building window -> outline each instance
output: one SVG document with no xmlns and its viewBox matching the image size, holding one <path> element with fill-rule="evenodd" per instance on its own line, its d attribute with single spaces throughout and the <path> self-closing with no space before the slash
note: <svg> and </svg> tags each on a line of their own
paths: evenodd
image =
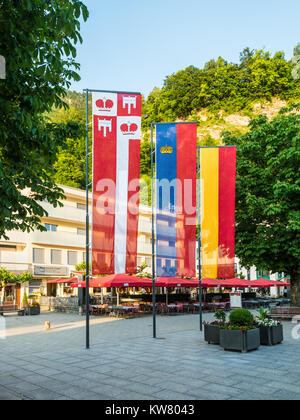
<svg viewBox="0 0 300 420">
<path fill-rule="evenodd" d="M 40 248 L 33 248 L 33 262 L 36 263 L 44 263 L 45 259 L 45 254 L 44 249 Z"/>
<path fill-rule="evenodd" d="M 258 278 L 260 278 L 260 277 L 269 279 L 270 278 L 270 274 L 272 274 L 268 271 L 264 270 L 259 270 L 257 273 Z"/>
<path fill-rule="evenodd" d="M 86 210 L 86 204 L 81 203 L 77 203 L 77 208 L 81 210 Z"/>
<path fill-rule="evenodd" d="M 76 265 L 77 263 L 77 252 L 75 251 L 68 251 L 68 265 Z"/>
<path fill-rule="evenodd" d="M 49 224 L 45 224 L 45 226 L 48 232 L 49 231 L 56 232 L 57 230 L 57 226 L 55 225 Z"/>
<path fill-rule="evenodd" d="M 51 264 L 61 264 L 62 258 L 62 251 L 60 250 L 53 250 L 52 248 L 51 253 Z"/>
<path fill-rule="evenodd" d="M 77 235 L 85 235 L 86 233 L 86 229 L 82 228 L 77 228 Z"/>
</svg>

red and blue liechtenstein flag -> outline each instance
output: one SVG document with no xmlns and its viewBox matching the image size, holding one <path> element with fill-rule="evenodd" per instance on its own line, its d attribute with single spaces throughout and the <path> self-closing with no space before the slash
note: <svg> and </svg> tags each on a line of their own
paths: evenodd
<svg viewBox="0 0 300 420">
<path fill-rule="evenodd" d="M 112 274 L 135 273 L 137 268 L 137 251 L 139 200 L 140 148 L 141 130 L 141 94 L 105 92 L 93 92 L 93 192 L 92 265 L 93 274 Z"/>
<path fill-rule="evenodd" d="M 194 277 L 196 273 L 196 198 L 197 154 L 197 123 L 168 123 L 168 124 L 156 124 L 156 248 L 157 277 L 175 277 L 179 276 Z"/>
</svg>

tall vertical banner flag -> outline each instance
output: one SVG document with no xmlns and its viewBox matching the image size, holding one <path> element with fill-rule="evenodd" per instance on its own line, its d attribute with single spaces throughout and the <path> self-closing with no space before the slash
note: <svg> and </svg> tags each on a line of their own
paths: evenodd
<svg viewBox="0 0 300 420">
<path fill-rule="evenodd" d="M 234 278 L 235 238 L 235 192 L 236 170 L 236 147 L 210 147 L 208 148 L 200 148 L 200 172 L 201 204 L 201 227 L 202 249 L 202 274 L 203 278 Z"/>
<path fill-rule="evenodd" d="M 158 277 L 175 277 L 179 276 L 194 277 L 196 273 L 196 184 L 197 162 L 197 123 L 172 123 L 170 124 L 156 124 L 156 224 L 157 254 L 156 261 Z"/>
<path fill-rule="evenodd" d="M 139 201 L 140 142 L 141 136 L 141 94 L 94 92 L 92 97 L 93 111 L 93 203 L 92 264 L 93 274 L 106 274 L 135 273 L 137 266 L 137 248 Z"/>
</svg>

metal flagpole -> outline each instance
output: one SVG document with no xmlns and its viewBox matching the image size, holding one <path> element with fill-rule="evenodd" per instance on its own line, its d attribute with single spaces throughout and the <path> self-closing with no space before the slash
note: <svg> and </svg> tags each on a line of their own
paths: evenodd
<svg viewBox="0 0 300 420">
<path fill-rule="evenodd" d="M 198 191 L 198 244 L 198 260 L 199 282 L 199 313 L 200 331 L 204 330 L 203 329 L 202 303 L 202 278 L 201 255 L 201 202 L 201 185 L 200 162 L 200 155 L 201 151 L 200 147 L 197 147 L 197 169 Z"/>
<path fill-rule="evenodd" d="M 153 155 L 154 151 L 153 142 L 153 123 L 151 123 L 151 197 L 152 219 L 152 294 L 153 300 L 152 298 L 153 308 L 153 338 L 156 338 L 156 306 L 155 285 L 155 278 L 156 274 L 155 269 L 155 251 L 154 224 L 154 162 Z"/>
<path fill-rule="evenodd" d="M 89 321 L 89 304 L 90 300 L 89 295 L 89 248 L 90 244 L 89 243 L 89 150 L 88 119 L 88 103 L 89 89 L 86 89 L 86 349 L 90 349 L 90 344 Z"/>
</svg>

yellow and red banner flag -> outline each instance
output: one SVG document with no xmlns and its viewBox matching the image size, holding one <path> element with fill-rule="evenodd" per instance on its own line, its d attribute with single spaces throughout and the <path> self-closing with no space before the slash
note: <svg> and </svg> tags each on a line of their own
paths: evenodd
<svg viewBox="0 0 300 420">
<path fill-rule="evenodd" d="M 236 170 L 236 147 L 229 147 L 216 147 L 200 148 L 200 177 L 201 199 L 201 227 L 202 249 L 202 278 L 234 278 L 235 236 L 235 192 Z"/>
</svg>

